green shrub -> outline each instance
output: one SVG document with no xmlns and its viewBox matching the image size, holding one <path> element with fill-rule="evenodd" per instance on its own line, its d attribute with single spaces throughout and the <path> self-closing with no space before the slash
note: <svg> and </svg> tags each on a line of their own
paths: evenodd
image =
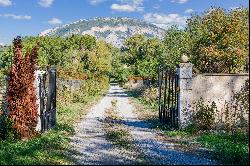
<svg viewBox="0 0 250 166">
<path fill-rule="evenodd" d="M 14 130 L 12 126 L 14 125 L 14 123 L 12 119 L 5 117 L 7 116 L 1 115 L 0 118 L 0 139 L 5 140 L 16 140 L 16 137 L 15 137 L 17 134 L 18 133 Z"/>
<path fill-rule="evenodd" d="M 249 133 L 249 80 L 250 79 L 246 80 L 240 91 L 234 94 L 230 101 L 225 103 L 225 110 L 224 115 L 225 113 L 225 119 L 223 123 L 224 125 L 224 127 L 227 131 L 234 132 L 239 130 Z"/>
<path fill-rule="evenodd" d="M 198 132 L 198 129 L 196 124 L 190 124 L 186 127 L 185 127 L 184 131 L 187 133 L 192 134 L 194 134 Z"/>
<path fill-rule="evenodd" d="M 249 136 L 243 133 L 227 134 L 228 133 L 222 134 L 211 134 L 207 133 L 200 136 L 197 140 L 199 142 L 204 145 L 204 146 L 215 150 L 215 154 L 214 157 L 219 160 L 224 164 L 238 164 L 249 165 Z"/>
<path fill-rule="evenodd" d="M 155 106 L 157 106 L 158 90 L 158 88 L 154 87 L 150 87 L 148 88 L 147 88 L 143 91 L 142 96 L 147 103 L 154 107 Z"/>
<path fill-rule="evenodd" d="M 215 102 L 211 102 L 213 103 L 211 105 L 207 104 L 205 104 L 203 99 L 201 98 L 196 105 L 196 109 L 193 116 L 193 124 L 200 130 L 209 130 L 214 128 L 215 117 L 216 111 L 217 113 L 217 108 Z"/>
</svg>

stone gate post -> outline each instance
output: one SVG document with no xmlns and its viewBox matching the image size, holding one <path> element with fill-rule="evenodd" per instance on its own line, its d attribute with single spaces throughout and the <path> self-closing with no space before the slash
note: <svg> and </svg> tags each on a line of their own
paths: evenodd
<svg viewBox="0 0 250 166">
<path fill-rule="evenodd" d="M 45 75 L 45 71 L 40 70 L 36 70 L 35 73 L 35 81 L 34 83 L 36 91 L 37 100 L 36 102 L 38 106 L 38 122 L 36 127 L 36 131 L 41 131 L 41 119 L 40 114 L 41 116 L 40 105 L 40 79 L 39 79 L 44 73 Z"/>
<path fill-rule="evenodd" d="M 189 113 L 188 109 L 191 103 L 192 97 L 192 68 L 193 64 L 189 63 L 180 63 L 177 68 L 178 84 L 179 89 L 178 98 L 178 110 L 179 124 L 179 128 L 185 128 L 188 123 L 188 113 Z"/>
</svg>

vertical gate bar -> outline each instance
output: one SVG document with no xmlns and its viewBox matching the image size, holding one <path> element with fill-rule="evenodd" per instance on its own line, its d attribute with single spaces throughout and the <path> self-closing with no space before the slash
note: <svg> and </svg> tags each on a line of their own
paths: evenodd
<svg viewBox="0 0 250 166">
<path fill-rule="evenodd" d="M 43 117 L 43 132 L 46 131 L 46 118 L 47 120 L 46 116 L 46 112 L 44 112 L 43 115 L 42 119 Z"/>
<path fill-rule="evenodd" d="M 164 82 L 165 80 L 164 91 L 164 96 L 163 109 L 163 122 L 165 123 L 166 107 L 166 95 L 167 85 L 166 87 L 167 81 L 167 71 L 166 69 L 164 73 L 165 74 L 165 78 Z"/>
<path fill-rule="evenodd" d="M 168 71 L 169 80 L 168 83 L 169 81 L 168 86 L 168 99 L 167 104 L 168 102 L 168 108 L 167 106 L 168 109 L 167 110 L 168 114 L 167 112 L 168 116 L 167 118 L 168 124 L 169 126 L 170 124 L 170 110 L 169 112 L 170 108 L 170 95 L 171 91 L 170 93 L 170 88 L 171 82 L 170 84 L 171 80 L 171 71 L 169 68 Z"/>
<path fill-rule="evenodd" d="M 43 102 L 42 93 L 43 91 L 42 86 L 42 82 L 43 80 L 41 75 L 38 75 L 39 85 L 39 94 L 40 102 L 39 100 L 40 104 L 40 111 L 39 109 L 40 113 L 40 117 L 39 117 L 41 121 L 41 133 L 43 131 L 43 127 L 42 126 L 43 122 L 42 121 L 43 107 Z"/>
<path fill-rule="evenodd" d="M 177 74 L 176 75 L 176 81 L 178 89 L 177 93 L 176 102 L 176 109 L 177 107 L 176 112 L 176 128 L 179 128 L 179 115 L 178 117 L 179 113 L 178 111 L 180 111 L 178 109 L 179 105 L 178 96 L 180 92 L 180 87 L 178 87 L 179 85 L 179 78 Z"/>
<path fill-rule="evenodd" d="M 46 111 L 47 116 L 45 117 L 47 117 L 46 124 L 46 130 L 50 129 L 50 113 Z"/>
<path fill-rule="evenodd" d="M 50 118 L 51 116 L 50 123 L 50 127 L 53 128 L 53 122 L 54 124 L 53 119 L 54 121 L 53 117 L 54 118 L 53 116 L 54 112 L 53 107 L 54 93 L 54 71 L 52 66 L 50 69 L 51 78 L 50 76 L 51 79 L 51 83 L 50 81 L 51 85 L 51 103 Z"/>
<path fill-rule="evenodd" d="M 161 117 L 162 119 L 161 112 L 161 89 L 162 79 L 161 66 L 159 66 L 158 69 L 158 89 L 159 87 L 158 93 L 159 91 L 158 98 L 158 108 L 159 116 L 160 122 L 162 120 Z"/>
<path fill-rule="evenodd" d="M 47 119 L 47 128 L 48 130 L 51 126 L 51 115 L 50 117 L 51 111 L 52 95 L 53 95 L 52 92 L 52 77 L 51 70 L 49 70 L 49 82 L 48 89 L 47 100 L 46 107 L 46 111 L 47 117 L 46 115 Z"/>
<path fill-rule="evenodd" d="M 41 123 L 41 132 L 44 132 L 45 130 L 45 88 L 46 72 L 44 73 L 40 76 L 41 80 L 41 95 L 40 99 L 41 105 L 40 103 Z"/>
<path fill-rule="evenodd" d="M 160 109 L 161 113 L 161 123 L 163 120 L 163 114 L 164 106 L 162 102 L 162 90 L 164 93 L 164 88 L 163 90 L 164 86 L 163 88 L 164 80 L 163 81 L 164 77 L 164 70 L 165 69 L 161 68 L 161 106 L 160 104 L 161 111 Z M 164 95 L 163 96 L 164 98 Z"/>
<path fill-rule="evenodd" d="M 171 98 L 172 96 L 171 103 L 171 111 L 170 109 L 171 113 L 171 127 L 173 127 L 174 111 L 173 103 L 174 97 L 174 71 L 172 71 L 171 76 L 171 85 L 172 83 L 171 87 L 172 85 L 171 92 Z"/>
<path fill-rule="evenodd" d="M 167 79 L 166 84 L 166 88 L 165 86 L 166 90 L 166 94 L 167 98 L 166 96 L 166 101 L 165 108 L 166 106 L 165 116 L 166 114 L 165 118 L 165 122 L 168 126 L 168 99 L 169 91 L 168 86 L 169 82 L 168 84 L 169 78 L 168 80 L 169 74 L 169 69 L 167 69 L 166 72 L 166 81 Z"/>
<path fill-rule="evenodd" d="M 48 124 L 47 116 L 47 112 L 45 106 L 45 102 L 44 103 L 44 117 L 43 115 L 44 121 L 44 131 L 48 130 L 47 129 L 47 122 Z M 45 101 L 46 87 L 47 73 L 46 69 L 45 68 L 46 73 L 44 75 L 44 80 L 43 84 L 44 92 L 44 98 L 43 96 L 44 100 Z"/>
<path fill-rule="evenodd" d="M 173 99 L 174 103 L 173 116 L 173 120 L 174 128 L 176 128 L 176 117 L 177 103 L 177 84 L 178 86 L 177 82 L 176 77 L 177 79 L 176 74 L 176 73 L 173 75 L 174 79 L 173 77 L 174 81 L 174 87 L 175 85 L 174 92 L 174 101 Z"/>
<path fill-rule="evenodd" d="M 41 120 L 42 131 L 43 133 L 46 129 L 46 118 L 45 103 L 45 92 L 46 88 L 45 90 L 46 78 L 46 73 L 44 73 L 43 75 L 42 73 L 41 80 L 41 96 L 40 100 L 41 104 L 40 103 L 41 107 L 40 105 L 41 117 L 42 115 Z"/>
<path fill-rule="evenodd" d="M 56 69 L 54 65 L 52 68 L 51 66 L 51 73 L 52 77 L 51 75 L 52 82 L 51 80 L 52 86 L 51 85 L 52 90 L 52 94 L 51 99 L 52 97 L 52 101 L 51 105 L 52 103 L 51 116 L 51 126 L 53 129 L 56 125 Z"/>
</svg>

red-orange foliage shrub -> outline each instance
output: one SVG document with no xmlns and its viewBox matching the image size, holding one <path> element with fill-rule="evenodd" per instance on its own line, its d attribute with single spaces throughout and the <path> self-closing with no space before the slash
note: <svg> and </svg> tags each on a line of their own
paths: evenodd
<svg viewBox="0 0 250 166">
<path fill-rule="evenodd" d="M 20 37 L 18 37 L 13 41 L 14 47 L 14 52 L 13 63 L 9 73 L 8 90 L 7 100 L 9 113 L 8 117 L 13 121 L 13 128 L 16 134 L 16 137 L 21 138 L 28 138 L 32 136 L 36 133 L 35 128 L 37 124 L 38 111 L 38 107 L 36 103 L 36 93 L 34 85 L 35 75 L 35 67 L 38 54 L 37 55 L 38 48 L 36 47 L 33 48 L 29 54 L 28 51 L 24 57 L 22 54 L 22 45 Z"/>
</svg>

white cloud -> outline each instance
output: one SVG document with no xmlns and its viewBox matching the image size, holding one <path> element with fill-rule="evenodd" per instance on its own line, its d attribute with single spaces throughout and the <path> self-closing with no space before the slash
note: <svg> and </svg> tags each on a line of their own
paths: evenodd
<svg viewBox="0 0 250 166">
<path fill-rule="evenodd" d="M 159 9 L 160 7 L 160 5 L 158 4 L 156 4 L 152 7 L 155 9 Z"/>
<path fill-rule="evenodd" d="M 53 4 L 54 0 L 39 0 L 38 4 L 42 6 L 43 7 L 49 7 Z"/>
<path fill-rule="evenodd" d="M 120 0 L 120 2 L 122 3 L 118 4 L 115 3 L 111 5 L 111 9 L 116 11 L 123 12 L 139 12 L 144 10 L 143 3 L 144 0 Z"/>
<path fill-rule="evenodd" d="M 0 6 L 11 6 L 12 5 L 12 1 L 10 0 L 0 0 Z"/>
<path fill-rule="evenodd" d="M 29 20 L 33 17 L 26 15 L 22 15 L 8 14 L 0 14 L 0 17 L 9 18 L 11 18 L 17 20 Z"/>
<path fill-rule="evenodd" d="M 56 18 L 53 18 L 47 22 L 52 25 L 61 24 L 63 23 L 60 19 Z"/>
<path fill-rule="evenodd" d="M 6 45 L 2 42 L 0 42 L 0 45 L 2 46 Z"/>
<path fill-rule="evenodd" d="M 194 12 L 194 10 L 192 9 L 189 9 L 185 10 L 185 12 L 186 13 L 190 14 Z"/>
<path fill-rule="evenodd" d="M 172 3 L 177 3 L 182 4 L 188 2 L 188 0 L 171 0 Z"/>
<path fill-rule="evenodd" d="M 129 5 L 122 5 L 116 4 L 112 4 L 111 7 L 112 10 L 114 10 L 122 12 L 134 12 L 136 10 L 133 6 Z"/>
<path fill-rule="evenodd" d="M 89 0 L 91 5 L 95 5 L 105 1 L 107 0 Z"/>
<path fill-rule="evenodd" d="M 230 7 L 231 10 L 239 9 L 241 7 L 239 7 L 233 6 L 235 7 Z"/>
<path fill-rule="evenodd" d="M 148 13 L 143 16 L 145 21 L 152 23 L 165 29 L 171 26 L 172 25 L 177 25 L 181 27 L 185 26 L 186 25 L 186 21 L 187 17 L 185 16 L 181 16 L 177 14 L 170 14 L 154 13 Z"/>
</svg>

